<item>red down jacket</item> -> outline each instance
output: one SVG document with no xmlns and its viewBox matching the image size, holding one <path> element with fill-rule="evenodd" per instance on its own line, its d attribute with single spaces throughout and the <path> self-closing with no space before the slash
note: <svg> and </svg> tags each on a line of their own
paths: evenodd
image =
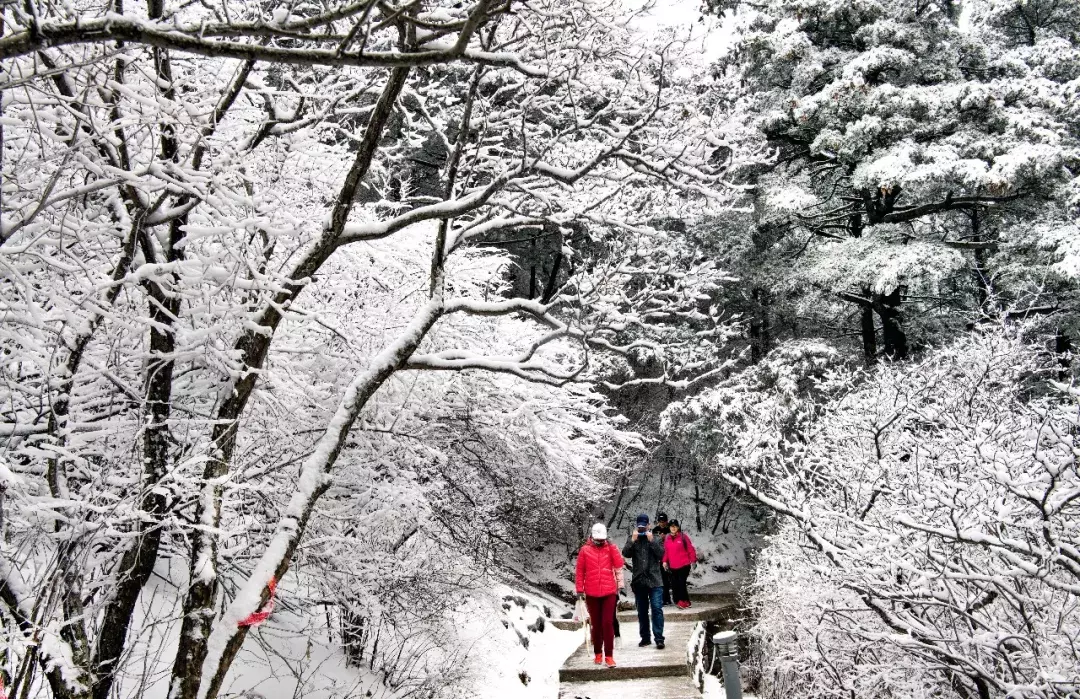
<svg viewBox="0 0 1080 699">
<path fill-rule="evenodd" d="M 663 560 L 668 564 L 671 569 L 679 569 L 693 564 L 697 559 L 696 552 L 692 542 L 686 533 L 680 531 L 677 535 L 668 535 L 665 540 L 665 554 Z"/>
<path fill-rule="evenodd" d="M 597 546 L 591 539 L 583 545 L 578 554 L 575 580 L 577 592 L 593 597 L 599 597 L 616 594 L 618 590 L 617 576 L 616 571 L 624 567 L 624 561 L 618 548 L 609 541 L 602 546 Z"/>
</svg>

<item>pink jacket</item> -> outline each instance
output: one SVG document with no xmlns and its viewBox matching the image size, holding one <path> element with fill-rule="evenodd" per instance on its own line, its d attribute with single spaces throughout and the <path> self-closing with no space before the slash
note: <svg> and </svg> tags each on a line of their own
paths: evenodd
<svg viewBox="0 0 1080 699">
<path fill-rule="evenodd" d="M 577 560 L 575 581 L 577 592 L 593 597 L 598 597 L 616 594 L 623 584 L 623 571 L 624 561 L 617 546 L 608 541 L 602 546 L 596 546 L 591 539 L 581 547 Z"/>
<path fill-rule="evenodd" d="M 667 563 L 671 569 L 679 569 L 691 565 L 697 561 L 696 551 L 688 535 L 681 531 L 675 535 L 668 535 L 665 540 L 665 552 L 663 561 Z"/>
</svg>

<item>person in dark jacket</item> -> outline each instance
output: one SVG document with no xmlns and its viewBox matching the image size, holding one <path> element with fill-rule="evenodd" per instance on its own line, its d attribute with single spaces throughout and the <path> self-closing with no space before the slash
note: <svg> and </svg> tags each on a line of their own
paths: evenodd
<svg viewBox="0 0 1080 699">
<path fill-rule="evenodd" d="M 632 576 L 631 587 L 634 593 L 639 622 L 640 648 L 649 645 L 655 640 L 657 649 L 664 649 L 664 633 L 662 561 L 665 553 L 663 543 L 649 528 L 649 516 L 641 513 L 636 520 L 636 525 L 622 551 L 623 557 L 632 563 Z"/>
<path fill-rule="evenodd" d="M 660 511 L 657 515 L 656 525 L 653 529 L 654 536 L 664 543 L 670 532 L 670 528 L 667 514 Z M 672 594 L 672 578 L 668 569 L 665 567 L 661 570 L 663 582 L 663 606 L 671 605 L 673 601 Z"/>
</svg>

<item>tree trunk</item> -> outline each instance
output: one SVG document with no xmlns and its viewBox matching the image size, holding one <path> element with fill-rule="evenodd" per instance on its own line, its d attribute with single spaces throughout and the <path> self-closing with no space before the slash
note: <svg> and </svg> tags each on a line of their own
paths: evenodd
<svg viewBox="0 0 1080 699">
<path fill-rule="evenodd" d="M 530 276 L 528 297 L 530 300 L 535 298 L 537 293 L 537 242 L 535 237 L 531 240 L 530 253 Z"/>
<path fill-rule="evenodd" d="M 876 361 L 877 351 L 877 344 L 876 331 L 874 321 L 874 310 L 871 304 L 865 304 L 860 307 L 860 327 L 863 346 L 863 350 L 864 358 L 867 364 L 871 364 Z M 872 297 L 869 289 L 865 289 L 863 293 L 868 298 Z"/>
<path fill-rule="evenodd" d="M 702 530 L 701 503 L 701 499 L 699 475 L 698 463 L 697 459 L 693 457 L 693 467 L 692 472 L 694 483 L 694 496 L 696 532 L 700 533 Z"/>
<path fill-rule="evenodd" d="M 148 418 L 144 434 L 140 510 L 147 515 L 137 525 L 138 535 L 124 553 L 116 572 L 117 580 L 115 594 L 106 609 L 97 644 L 93 667 L 98 676 L 93 692 L 94 699 L 108 699 L 113 683 L 116 664 L 126 649 L 126 640 L 132 616 L 141 590 L 150 577 L 157 559 L 161 540 L 160 520 L 167 507 L 165 496 L 156 488 L 169 470 L 171 436 L 169 427 L 173 381 L 175 342 L 174 327 L 181 313 L 181 299 L 178 295 L 154 282 L 147 282 L 150 324 L 150 354 L 145 383 L 145 396 Z M 183 260 L 182 243 L 187 216 L 172 221 L 167 259 L 171 264 Z"/>
<path fill-rule="evenodd" d="M 751 293 L 752 304 L 751 319 L 748 332 L 751 345 L 751 362 L 755 364 L 761 361 L 767 354 L 771 348 L 771 323 L 770 310 L 771 298 L 768 290 L 761 287 L 755 287 Z"/>
<path fill-rule="evenodd" d="M 1071 365 L 1072 343 L 1070 338 L 1059 326 L 1055 338 L 1055 351 L 1059 368 L 1058 373 L 1058 380 L 1062 382 L 1067 382 L 1071 374 Z"/>
<path fill-rule="evenodd" d="M 206 618 L 212 633 L 201 640 L 202 659 L 197 668 L 188 667 L 195 675 L 192 682 L 185 676 L 177 676 L 174 667 L 174 680 L 179 682 L 177 689 L 190 688 L 192 699 L 216 699 L 227 673 L 244 642 L 249 628 L 237 626 L 239 621 L 266 603 L 269 596 L 267 586 L 271 577 L 279 580 L 288 572 L 295 551 L 305 533 L 307 524 L 319 499 L 331 484 L 330 473 L 344 445 L 353 423 L 378 389 L 405 364 L 444 312 L 442 291 L 422 308 L 398 338 L 375 357 L 367 369 L 350 383 L 326 429 L 302 467 L 296 489 L 255 569 L 240 587 L 236 598 L 229 604 L 218 623 L 207 613 Z M 257 606 L 251 608 L 252 600 L 257 600 Z M 171 697 L 181 696 L 173 690 Z"/>
<path fill-rule="evenodd" d="M 203 473 L 204 492 L 197 505 L 196 520 L 213 530 L 220 523 L 222 487 L 219 480 L 228 473 L 236 444 L 238 422 L 255 388 L 257 372 L 263 365 L 284 307 L 301 293 L 309 279 L 333 253 L 355 199 L 355 192 L 371 165 L 381 137 L 393 111 L 393 107 L 405 84 L 409 68 L 397 68 L 392 70 L 372 113 L 352 165 L 331 215 L 330 227 L 291 272 L 289 282 L 262 311 L 256 322 L 260 329 L 247 331 L 236 343 L 245 371 L 219 409 L 211 436 L 211 453 Z M 219 580 L 216 572 L 217 540 L 210 530 L 197 529 L 191 535 L 190 585 L 184 600 L 184 613 L 178 650 L 174 662 L 169 694 L 172 699 L 195 699 L 199 696 L 203 665 L 215 614 L 214 607 L 219 591 Z"/>
<path fill-rule="evenodd" d="M 882 322 L 884 353 L 888 358 L 898 360 L 906 358 L 908 354 L 908 347 L 906 335 L 904 331 L 901 310 L 901 289 L 899 285 L 894 291 L 888 294 L 875 293 L 873 301 L 873 306 Z"/>
<path fill-rule="evenodd" d="M 986 248 L 976 247 L 973 252 L 974 258 L 974 263 L 972 271 L 973 281 L 976 288 L 976 296 L 979 310 L 984 313 L 989 312 L 988 305 L 993 300 L 993 291 L 992 282 L 987 272 L 988 265 Z M 980 241 L 981 229 L 978 210 L 972 210 L 971 215 L 971 229 L 973 241 Z"/>
<path fill-rule="evenodd" d="M 118 566 L 115 594 L 106 608 L 94 658 L 93 670 L 98 675 L 93 690 L 93 699 L 108 699 L 112 689 L 116 667 L 126 648 L 127 635 L 138 598 L 157 561 L 161 538 L 160 520 L 166 509 L 165 496 L 156 487 L 168 472 L 171 437 L 170 427 L 173 374 L 175 363 L 175 326 L 181 314 L 181 298 L 167 282 L 165 286 L 153 280 L 143 282 L 149 298 L 150 336 L 150 359 L 147 366 L 144 390 L 148 418 L 143 438 L 143 469 L 141 484 L 140 510 L 145 513 L 136 526 L 138 535 L 125 551 Z M 177 102 L 169 51 L 154 47 L 152 54 L 161 97 L 171 103 Z M 165 261 L 171 264 L 184 260 L 183 244 L 188 217 L 183 216 L 170 222 L 168 242 L 163 252 Z M 179 146 L 174 126 L 167 122 L 161 126 L 160 153 L 163 162 L 178 163 Z M 146 262 L 154 262 L 154 245 L 149 230 L 142 228 L 140 240 Z M 148 13 L 153 20 L 164 16 L 164 0 L 149 0 Z M 190 199 L 186 195 L 178 198 L 177 204 L 182 206 Z M 175 284 L 178 280 L 174 272 L 171 280 Z"/>
<path fill-rule="evenodd" d="M 54 699 L 85 699 L 89 697 L 89 679 L 84 671 L 85 665 L 75 665 L 76 677 L 65 677 L 64 667 L 81 659 L 74 658 L 52 657 L 50 653 L 63 651 L 62 647 L 44 650 L 41 643 L 29 646 L 20 670 L 12 681 L 11 696 L 22 687 L 21 696 L 27 696 L 33 682 L 34 666 L 39 661 L 45 674 Z M 13 569 L 6 559 L 0 558 L 0 601 L 24 637 L 29 638 L 35 633 L 38 626 L 34 619 L 28 615 L 32 602 L 18 595 L 26 587 L 18 570 Z"/>
<path fill-rule="evenodd" d="M 543 296 L 541 298 L 542 304 L 548 304 L 554 296 L 558 288 L 558 277 L 560 272 L 563 259 L 563 254 L 560 247 L 560 251 L 556 253 L 553 264 Z"/>
</svg>

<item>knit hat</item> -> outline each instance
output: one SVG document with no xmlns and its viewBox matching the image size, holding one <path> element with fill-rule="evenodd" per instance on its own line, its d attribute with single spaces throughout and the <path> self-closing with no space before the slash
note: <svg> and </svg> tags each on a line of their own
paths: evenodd
<svg viewBox="0 0 1080 699">
<path fill-rule="evenodd" d="M 650 520 L 647 514 L 639 514 L 636 519 L 636 526 L 647 526 Z"/>
<path fill-rule="evenodd" d="M 657 516 L 657 523 L 663 523 L 668 522 L 668 518 L 667 514 L 663 512 L 659 512 Z"/>
<path fill-rule="evenodd" d="M 593 525 L 591 531 L 591 538 L 597 541 L 602 541 L 607 539 L 607 530 L 605 524 L 597 522 Z"/>
</svg>

